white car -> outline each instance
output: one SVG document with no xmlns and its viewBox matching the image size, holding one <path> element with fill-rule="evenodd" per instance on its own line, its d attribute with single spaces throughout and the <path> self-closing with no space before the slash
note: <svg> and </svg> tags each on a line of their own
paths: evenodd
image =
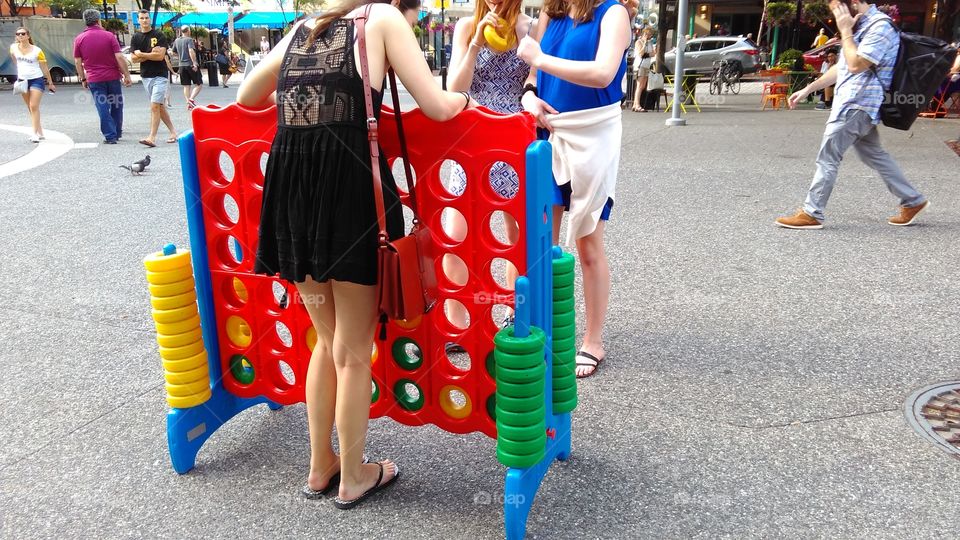
<svg viewBox="0 0 960 540">
<path fill-rule="evenodd" d="M 129 73 L 139 73 L 140 71 L 139 62 L 134 62 L 131 57 L 130 46 L 124 46 L 121 51 L 126 60 L 127 65 Z"/>
</svg>

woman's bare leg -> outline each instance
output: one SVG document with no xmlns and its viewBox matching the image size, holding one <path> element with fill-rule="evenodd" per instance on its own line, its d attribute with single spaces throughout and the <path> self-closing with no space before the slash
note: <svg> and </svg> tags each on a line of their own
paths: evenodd
<svg viewBox="0 0 960 540">
<path fill-rule="evenodd" d="M 35 89 L 32 89 L 28 92 L 29 96 L 29 101 L 28 106 L 31 118 L 33 132 L 39 135 L 43 135 L 40 118 L 40 104 L 43 93 Z"/>
<path fill-rule="evenodd" d="M 337 382 L 332 350 L 335 327 L 335 306 L 330 282 L 318 283 L 308 277 L 305 282 L 297 285 L 300 296 L 310 316 L 313 326 L 317 333 L 317 341 L 312 353 L 308 368 L 305 389 L 311 452 L 310 467 L 307 484 L 311 489 L 319 491 L 327 487 L 330 477 L 339 471 L 339 458 L 334 452 L 331 441 L 336 401 Z"/>
<path fill-rule="evenodd" d="M 577 240 L 577 245 L 583 279 L 586 321 L 586 330 L 580 350 L 587 352 L 600 359 L 604 358 L 605 353 L 602 341 L 602 331 L 610 296 L 610 276 L 608 262 L 604 251 L 603 234 L 606 221 L 600 220 L 594 232 Z M 592 372 L 595 368 L 587 366 L 577 366 L 576 371 L 577 376 L 584 376 Z"/>
</svg>

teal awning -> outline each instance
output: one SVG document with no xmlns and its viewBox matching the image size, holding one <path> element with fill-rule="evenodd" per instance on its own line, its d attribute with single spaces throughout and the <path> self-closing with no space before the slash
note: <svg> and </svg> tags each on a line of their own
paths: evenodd
<svg viewBox="0 0 960 540">
<path fill-rule="evenodd" d="M 280 29 L 285 27 L 295 20 L 303 15 L 303 12 L 274 12 L 250 12 L 246 14 L 240 19 L 235 21 L 234 28 L 239 29 L 262 28 Z"/>
<path fill-rule="evenodd" d="M 160 27 L 174 19 L 180 15 L 179 13 L 171 12 L 157 12 L 155 21 L 153 26 Z M 134 12 L 133 16 L 133 20 L 135 28 L 140 28 L 139 20 L 137 12 Z M 151 10 L 151 20 L 153 20 L 153 13 Z"/>
<path fill-rule="evenodd" d="M 189 26 L 193 27 L 197 26 L 212 29 L 218 29 L 223 27 L 227 24 L 228 16 L 227 12 L 209 12 L 205 13 L 193 12 L 185 15 L 175 22 L 173 26 Z M 241 16 L 235 15 L 235 20 Z"/>
</svg>

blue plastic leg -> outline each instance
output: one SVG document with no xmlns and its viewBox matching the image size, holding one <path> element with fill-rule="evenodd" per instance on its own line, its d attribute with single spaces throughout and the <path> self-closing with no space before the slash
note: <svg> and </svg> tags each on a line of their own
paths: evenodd
<svg viewBox="0 0 960 540">
<path fill-rule="evenodd" d="M 270 401 L 268 401 L 267 404 L 270 409 L 275 411 L 278 410 L 282 409 L 283 407 L 281 404 Z"/>
<path fill-rule="evenodd" d="M 213 396 L 206 402 L 198 406 L 184 409 L 171 409 L 167 416 L 167 425 L 168 445 L 173 467 L 178 474 L 185 474 L 194 467 L 199 450 L 209 437 L 221 426 L 238 413 L 252 406 L 264 403 L 274 410 L 278 409 L 282 406 L 264 398 L 243 399 L 229 394 L 221 386 L 213 387 Z"/>
</svg>

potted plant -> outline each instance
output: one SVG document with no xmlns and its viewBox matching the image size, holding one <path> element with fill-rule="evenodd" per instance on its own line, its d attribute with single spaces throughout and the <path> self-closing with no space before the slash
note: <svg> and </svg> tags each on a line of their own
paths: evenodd
<svg viewBox="0 0 960 540">
<path fill-rule="evenodd" d="M 788 25 L 795 19 L 796 13 L 796 4 L 788 1 L 775 1 L 767 3 L 764 9 L 764 16 L 769 25 L 774 28 L 774 32 L 771 55 L 771 63 L 775 63 L 779 57 L 777 53 L 780 33 L 780 28 Z"/>
<path fill-rule="evenodd" d="M 805 24 L 811 27 L 826 26 L 826 22 L 832 18 L 832 12 L 827 2 L 823 0 L 810 0 L 803 4 L 801 15 L 801 21 Z"/>
</svg>

